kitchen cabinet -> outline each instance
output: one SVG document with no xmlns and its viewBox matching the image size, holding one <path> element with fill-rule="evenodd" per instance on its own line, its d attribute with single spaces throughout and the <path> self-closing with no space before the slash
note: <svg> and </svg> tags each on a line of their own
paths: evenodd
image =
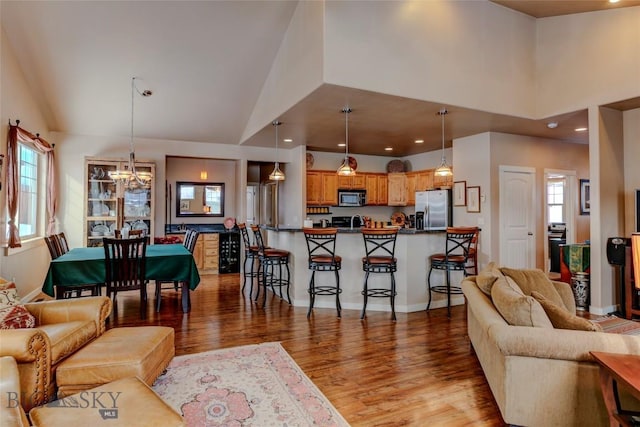
<svg viewBox="0 0 640 427">
<path fill-rule="evenodd" d="M 367 205 L 387 205 L 387 201 L 388 197 L 387 192 L 387 174 L 377 174 L 369 173 L 367 174 L 363 174 L 365 177 L 365 187 L 367 194 Z"/>
<path fill-rule="evenodd" d="M 126 160 L 99 158 L 85 158 L 85 179 L 83 228 L 84 242 L 86 247 L 102 246 L 102 238 L 107 237 L 113 237 L 115 229 L 120 229 L 127 225 L 132 229 L 142 229 L 153 242 L 155 212 L 154 193 L 155 164 L 148 162 L 136 162 L 136 170 L 150 172 L 153 178 L 147 186 L 134 185 L 130 186 L 111 180 L 108 173 L 117 169 L 124 169 L 127 164 Z"/>
<path fill-rule="evenodd" d="M 307 182 L 306 186 L 307 192 L 307 205 L 337 205 L 338 176 L 335 171 L 309 171 L 306 175 Z"/>
<path fill-rule="evenodd" d="M 408 198 L 407 195 L 407 178 L 405 173 L 388 173 L 388 199 L 387 204 L 390 206 L 406 206 Z"/>
<path fill-rule="evenodd" d="M 198 240 L 202 240 L 203 244 L 202 249 L 202 268 L 201 272 L 207 274 L 217 274 L 219 267 L 219 234 L 215 233 L 208 233 L 206 234 L 201 234 Z"/>
<path fill-rule="evenodd" d="M 433 183 L 434 188 L 439 189 L 442 187 L 451 188 L 453 185 L 453 176 L 448 176 L 444 177 L 436 176 L 434 174 Z"/>
<path fill-rule="evenodd" d="M 366 189 L 366 177 L 368 174 L 359 173 L 354 176 L 337 176 L 338 184 L 338 188 L 343 189 Z"/>
<path fill-rule="evenodd" d="M 418 171 L 416 175 L 415 191 L 421 191 L 430 190 L 434 188 L 433 183 L 433 177 L 434 169 Z"/>
<path fill-rule="evenodd" d="M 406 174 L 407 201 L 407 205 L 415 205 L 415 194 L 416 188 L 417 172 L 410 172 Z"/>
</svg>

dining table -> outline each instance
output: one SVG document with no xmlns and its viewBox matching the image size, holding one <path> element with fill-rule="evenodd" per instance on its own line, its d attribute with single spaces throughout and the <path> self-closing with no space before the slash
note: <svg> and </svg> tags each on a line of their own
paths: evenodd
<svg viewBox="0 0 640 427">
<path fill-rule="evenodd" d="M 51 261 L 49 268 L 42 287 L 42 291 L 49 296 L 55 296 L 55 286 L 61 286 L 68 288 L 96 283 L 104 283 L 106 278 L 105 259 L 104 247 L 82 247 L 73 249 L 59 257 Z M 145 279 L 175 282 L 180 282 L 182 286 L 182 308 L 185 313 L 190 311 L 190 291 L 195 290 L 201 279 L 193 255 L 181 244 L 162 244 L 146 246 L 146 266 Z"/>
</svg>

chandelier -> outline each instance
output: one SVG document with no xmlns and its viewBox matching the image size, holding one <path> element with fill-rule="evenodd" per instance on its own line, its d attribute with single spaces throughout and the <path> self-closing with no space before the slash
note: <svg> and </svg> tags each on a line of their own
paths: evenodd
<svg viewBox="0 0 640 427">
<path fill-rule="evenodd" d="M 444 117 L 449 112 L 445 109 L 441 109 L 437 114 L 441 116 L 442 140 L 442 152 L 441 163 L 439 167 L 435 170 L 434 175 L 436 176 L 440 176 L 444 177 L 453 175 L 451 168 L 446 163 L 445 151 L 444 121 Z"/>
<path fill-rule="evenodd" d="M 131 118 L 130 141 L 130 149 L 128 163 L 124 169 L 118 169 L 108 172 L 109 177 L 116 183 L 120 182 L 127 187 L 131 188 L 140 187 L 148 187 L 152 178 L 151 172 L 147 171 L 137 171 L 135 165 L 134 136 L 134 101 L 136 92 L 143 97 L 148 97 L 152 95 L 152 90 L 146 90 L 140 91 L 137 87 L 135 81 L 137 77 L 133 77 L 131 81 Z"/>
<path fill-rule="evenodd" d="M 348 107 L 341 110 L 345 115 L 345 157 L 342 164 L 338 169 L 337 174 L 341 176 L 355 176 L 356 174 L 355 170 L 351 167 L 349 159 L 348 144 L 348 119 L 349 113 L 353 111 Z"/>
<path fill-rule="evenodd" d="M 269 176 L 269 180 L 280 181 L 284 181 L 285 177 L 284 173 L 280 170 L 279 166 L 278 157 L 278 126 L 283 124 L 277 120 L 272 122 L 273 127 L 274 125 L 275 131 L 276 153 L 276 161 L 274 167 L 274 169 Z"/>
</svg>

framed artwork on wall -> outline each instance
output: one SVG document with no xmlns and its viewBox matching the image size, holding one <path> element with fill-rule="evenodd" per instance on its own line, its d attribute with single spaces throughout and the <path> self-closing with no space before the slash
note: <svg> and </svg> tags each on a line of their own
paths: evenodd
<svg viewBox="0 0 640 427">
<path fill-rule="evenodd" d="M 453 206 L 467 206 L 466 191 L 466 181 L 458 181 L 453 183 Z"/>
<path fill-rule="evenodd" d="M 467 202 L 467 212 L 475 213 L 479 213 L 481 211 L 480 206 L 480 186 L 471 186 L 467 188 L 467 196 L 466 194 Z"/>
<path fill-rule="evenodd" d="M 590 215 L 590 183 L 589 179 L 580 179 L 580 215 Z"/>
</svg>

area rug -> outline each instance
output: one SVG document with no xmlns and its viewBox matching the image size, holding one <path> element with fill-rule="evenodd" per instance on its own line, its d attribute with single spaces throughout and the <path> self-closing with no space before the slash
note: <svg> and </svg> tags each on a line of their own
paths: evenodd
<svg viewBox="0 0 640 427">
<path fill-rule="evenodd" d="M 640 335 L 640 322 L 637 322 L 625 319 L 612 315 L 607 315 L 599 318 L 591 319 L 591 321 L 600 324 L 602 327 L 604 332 L 611 333 L 623 334 L 628 335 Z"/>
<path fill-rule="evenodd" d="M 198 427 L 205 426 L 349 426 L 346 421 L 300 368 L 279 343 L 263 343 L 175 357 L 167 368 L 167 372 L 155 381 L 153 388 L 166 402 L 183 415 L 188 426 Z"/>
</svg>

